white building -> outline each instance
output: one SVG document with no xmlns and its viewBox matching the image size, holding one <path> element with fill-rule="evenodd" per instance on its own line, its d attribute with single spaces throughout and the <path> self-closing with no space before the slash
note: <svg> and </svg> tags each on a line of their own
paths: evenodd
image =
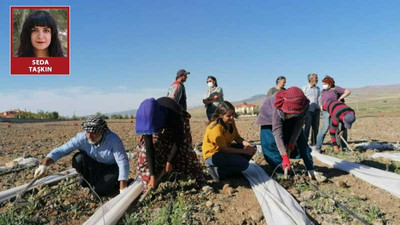
<svg viewBox="0 0 400 225">
<path fill-rule="evenodd" d="M 243 102 L 245 103 L 240 104 L 235 106 L 235 109 L 236 113 L 243 115 L 254 115 L 258 113 L 258 106 L 254 104 Z"/>
</svg>

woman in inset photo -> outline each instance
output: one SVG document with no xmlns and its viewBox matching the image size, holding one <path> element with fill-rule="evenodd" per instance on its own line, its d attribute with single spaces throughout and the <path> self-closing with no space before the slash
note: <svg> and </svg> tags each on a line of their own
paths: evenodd
<svg viewBox="0 0 400 225">
<path fill-rule="evenodd" d="M 58 30 L 56 22 L 53 16 L 49 12 L 42 10 L 37 10 L 30 13 L 25 20 L 23 24 L 22 30 L 20 36 L 20 44 L 17 52 L 16 57 L 65 57 L 62 49 L 60 41 L 58 35 Z"/>
</svg>

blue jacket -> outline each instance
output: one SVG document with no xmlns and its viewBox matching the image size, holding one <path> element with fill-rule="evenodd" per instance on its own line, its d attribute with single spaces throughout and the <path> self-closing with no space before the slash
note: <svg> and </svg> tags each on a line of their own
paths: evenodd
<svg viewBox="0 0 400 225">
<path fill-rule="evenodd" d="M 68 142 L 61 146 L 52 150 L 47 156 L 48 157 L 54 160 L 54 162 L 65 156 L 69 154 L 76 149 L 80 151 L 84 152 L 90 157 L 98 162 L 106 164 L 117 164 L 119 168 L 119 175 L 118 180 L 128 180 L 130 168 L 129 167 L 129 161 L 123 145 L 122 141 L 113 131 L 107 130 L 102 139 L 100 145 L 96 147 L 96 146 L 89 143 L 86 136 L 86 132 L 81 132 L 71 139 Z"/>
</svg>

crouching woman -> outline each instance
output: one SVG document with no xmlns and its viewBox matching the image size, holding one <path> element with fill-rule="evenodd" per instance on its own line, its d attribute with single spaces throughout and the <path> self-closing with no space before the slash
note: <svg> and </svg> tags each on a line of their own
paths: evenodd
<svg viewBox="0 0 400 225">
<path fill-rule="evenodd" d="M 247 169 L 251 158 L 256 153 L 256 149 L 248 142 L 243 139 L 239 134 L 234 120 L 236 116 L 235 110 L 232 104 L 227 101 L 223 101 L 215 111 L 211 119 L 211 121 L 206 130 L 203 141 L 202 150 L 203 157 L 209 166 L 207 170 L 214 180 L 218 181 L 225 178 L 230 175 L 238 173 Z M 231 143 L 235 140 L 235 144 Z"/>
<path fill-rule="evenodd" d="M 303 160 L 306 168 L 311 179 L 315 178 L 313 162 L 311 154 L 311 150 L 308 144 L 302 129 L 305 119 L 305 114 L 308 109 L 309 101 L 303 93 L 302 90 L 296 87 L 292 87 L 288 89 L 277 93 L 267 98 L 261 107 L 259 115 L 255 123 L 255 125 L 261 126 L 260 133 L 260 139 L 263 153 L 265 158 L 272 170 L 276 169 L 281 173 L 286 168 L 290 169 L 290 163 L 289 158 L 290 154 L 299 155 Z M 282 167 L 277 166 L 282 165 Z"/>
</svg>

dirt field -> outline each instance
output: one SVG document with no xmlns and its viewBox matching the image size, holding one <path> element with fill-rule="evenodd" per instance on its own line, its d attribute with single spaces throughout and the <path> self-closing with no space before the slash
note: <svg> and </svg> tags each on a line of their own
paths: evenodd
<svg viewBox="0 0 400 225">
<path fill-rule="evenodd" d="M 213 190 L 198 190 L 193 188 L 190 180 L 181 179 L 181 187 L 173 189 L 176 193 L 174 209 L 181 209 L 182 212 L 174 211 L 177 216 L 175 223 L 198 224 L 265 224 L 261 209 L 255 196 L 249 184 L 243 176 L 218 183 L 212 182 L 208 184 Z M 317 184 L 319 189 L 329 196 L 347 207 L 365 220 L 372 224 L 399 224 L 400 218 L 400 200 L 388 193 L 362 181 L 352 175 L 330 168 L 326 165 L 315 160 L 316 170 L 323 173 L 328 179 L 324 182 Z M 73 179 L 51 187 L 42 187 L 43 191 L 63 189 L 53 195 L 49 195 L 41 199 L 35 199 L 35 195 L 27 196 L 32 202 L 31 210 L 23 209 L 14 209 L 10 203 L 2 204 L 0 210 L 0 225 L 6 221 L 17 221 L 17 217 L 30 221 L 34 224 L 82 224 L 96 209 L 99 205 L 98 200 L 90 195 L 87 188 L 81 187 Z M 81 126 L 72 126 L 75 122 L 79 124 L 84 121 L 70 121 L 64 122 L 11 124 L 11 128 L 0 122 L 0 165 L 21 156 L 33 156 L 41 160 L 50 150 L 63 144 L 81 130 Z M 303 182 L 286 183 L 275 177 L 297 200 L 316 224 L 362 224 L 350 215 L 337 207 L 333 201 Z M 399 117 L 360 117 L 349 133 L 349 141 L 351 145 L 362 140 L 373 140 L 391 142 L 400 142 Z M 152 218 L 153 222 L 149 219 L 146 223 L 154 225 L 170 200 L 167 196 L 172 193 L 167 188 L 172 182 L 165 182 L 165 186 L 160 186 L 140 209 L 131 206 L 129 212 L 121 222 L 127 224 L 139 224 L 138 215 L 146 215 Z M 128 152 L 134 152 L 139 138 L 134 131 L 134 121 L 128 120 L 108 120 L 109 127 L 121 137 Z M 33 177 L 34 168 L 1 176 L 0 191 L 29 182 Z M 237 120 L 238 129 L 243 138 L 255 141 L 259 140 L 259 128 L 252 125 L 256 117 L 244 117 Z M 197 144 L 202 140 L 206 125 L 205 120 L 196 118 L 191 120 L 193 144 Z M 56 173 L 71 167 L 71 155 L 57 162 L 51 169 L 50 173 Z M 253 159 L 269 172 L 270 169 L 261 155 L 256 155 Z M 294 167 L 298 173 L 305 173 L 301 162 L 293 160 Z M 135 164 L 134 159 L 131 163 L 131 178 L 135 177 Z M 227 191 L 225 184 L 229 184 L 231 191 Z M 375 151 L 368 151 L 360 154 L 370 154 Z M 49 215 L 44 217 L 39 215 Z"/>
</svg>

